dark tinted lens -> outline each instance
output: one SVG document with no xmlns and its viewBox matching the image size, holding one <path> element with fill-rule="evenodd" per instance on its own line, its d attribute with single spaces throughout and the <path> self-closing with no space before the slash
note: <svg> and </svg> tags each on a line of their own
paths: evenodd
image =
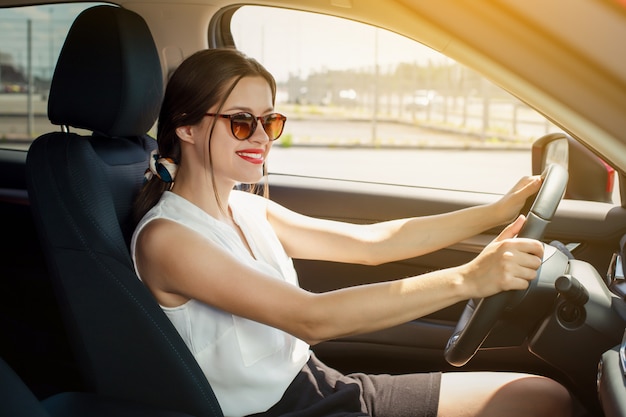
<svg viewBox="0 0 626 417">
<path fill-rule="evenodd" d="M 248 139 L 252 134 L 256 127 L 256 120 L 252 114 L 246 113 L 238 113 L 230 116 L 231 124 L 231 129 L 233 134 L 237 139 L 242 140 Z"/>
<path fill-rule="evenodd" d="M 275 140 L 279 138 L 282 133 L 284 126 L 284 122 L 286 119 L 283 115 L 276 113 L 272 113 L 262 118 L 263 127 L 270 140 Z"/>
</svg>

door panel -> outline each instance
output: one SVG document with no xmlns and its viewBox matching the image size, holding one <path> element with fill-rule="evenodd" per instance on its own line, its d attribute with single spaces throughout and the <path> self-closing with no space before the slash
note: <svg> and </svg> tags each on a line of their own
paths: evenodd
<svg viewBox="0 0 626 417">
<path fill-rule="evenodd" d="M 270 175 L 270 198 L 296 211 L 312 216 L 357 223 L 367 223 L 396 218 L 440 213 L 495 201 L 499 196 L 495 195 L 322 179 Z M 346 370 L 356 369 L 373 371 L 400 372 L 451 368 L 443 359 L 443 350 L 465 305 L 463 302 L 406 324 L 379 332 L 323 343 L 313 348 L 318 355 L 333 365 Z M 345 287 L 406 277 L 461 264 L 473 259 L 482 248 L 497 235 L 500 229 L 494 229 L 448 248 L 417 258 L 375 266 L 352 265 L 339 263 L 295 260 L 301 285 L 310 291 L 319 292 Z M 573 252 L 577 258 L 590 262 L 603 274 L 614 250 L 618 248 L 620 238 L 626 231 L 626 210 L 609 204 L 564 200 L 546 234 L 545 242 L 557 240 L 567 244 L 578 244 Z M 478 369 L 482 367 L 528 370 L 549 374 L 556 372 L 527 352 L 526 345 L 511 348 L 483 350 L 463 369 Z"/>
</svg>

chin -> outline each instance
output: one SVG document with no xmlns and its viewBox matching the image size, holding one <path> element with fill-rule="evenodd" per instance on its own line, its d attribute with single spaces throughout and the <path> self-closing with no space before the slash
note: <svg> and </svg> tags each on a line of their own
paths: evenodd
<svg viewBox="0 0 626 417">
<path fill-rule="evenodd" d="M 252 176 L 252 175 L 239 178 L 236 183 L 247 185 L 252 185 L 258 183 L 262 181 L 264 177 L 261 172 L 261 174 Z"/>
</svg>

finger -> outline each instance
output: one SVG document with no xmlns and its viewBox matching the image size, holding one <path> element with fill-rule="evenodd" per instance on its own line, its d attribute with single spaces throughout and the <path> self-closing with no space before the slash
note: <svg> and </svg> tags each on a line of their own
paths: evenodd
<svg viewBox="0 0 626 417">
<path fill-rule="evenodd" d="M 517 251 L 523 253 L 529 254 L 539 259 L 539 263 L 543 259 L 544 249 L 544 245 L 539 241 L 534 239 L 528 238 L 517 238 L 506 243 Z"/>
<path fill-rule="evenodd" d="M 522 285 L 529 285 L 532 280 L 536 279 L 537 275 L 537 268 L 525 267 L 518 265 L 515 269 L 515 271 L 512 277 L 514 281 L 519 283 Z M 521 283 L 520 281 L 525 281 L 526 284 Z"/>
<path fill-rule="evenodd" d="M 538 270 L 542 263 L 542 258 L 536 255 L 526 252 L 518 254 L 517 261 L 520 267 L 526 269 L 534 271 Z"/>
<path fill-rule="evenodd" d="M 527 289 L 530 285 L 530 281 L 533 279 L 524 279 L 520 277 L 510 277 L 505 284 L 505 285 L 503 289 L 504 291 L 515 290 L 523 290 Z"/>
<path fill-rule="evenodd" d="M 519 215 L 516 220 L 504 228 L 495 240 L 496 241 L 502 241 L 506 239 L 510 239 L 515 237 L 521 229 L 525 221 L 525 215 Z"/>
<path fill-rule="evenodd" d="M 506 264 L 503 275 L 504 279 L 503 285 L 505 289 L 509 290 L 514 289 L 524 289 L 528 287 L 530 281 L 531 281 L 537 277 L 537 272 L 541 264 L 541 258 L 529 253 L 517 251 L 517 248 L 512 248 L 504 253 L 504 259 L 506 260 Z"/>
<path fill-rule="evenodd" d="M 529 286 L 531 281 L 537 277 L 536 269 L 525 267 L 515 262 L 508 265 L 505 269 L 506 272 L 503 274 L 502 289 L 505 290 L 516 290 L 525 289 Z"/>
<path fill-rule="evenodd" d="M 543 181 L 543 179 L 540 175 L 529 177 L 527 183 L 522 186 L 520 190 L 519 189 L 520 193 L 526 196 L 530 196 L 538 191 Z"/>
<path fill-rule="evenodd" d="M 518 192 L 529 188 L 533 188 L 537 187 L 541 184 L 542 180 L 542 175 L 535 175 L 533 176 L 526 176 L 520 179 L 513 188 L 512 190 Z"/>
</svg>

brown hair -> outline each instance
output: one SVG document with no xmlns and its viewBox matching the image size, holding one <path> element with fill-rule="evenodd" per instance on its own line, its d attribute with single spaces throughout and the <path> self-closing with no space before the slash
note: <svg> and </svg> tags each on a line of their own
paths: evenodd
<svg viewBox="0 0 626 417">
<path fill-rule="evenodd" d="M 219 103 L 219 111 L 230 94 L 241 78 L 249 76 L 262 76 L 268 83 L 272 92 L 272 102 L 274 102 L 276 93 L 276 84 L 272 75 L 260 64 L 255 60 L 234 49 L 209 49 L 196 52 L 181 63 L 172 74 L 167 84 L 157 126 L 158 152 L 160 156 L 172 158 L 177 163 L 181 163 L 181 153 L 180 142 L 176 132 L 177 127 L 199 124 L 204 117 L 207 110 Z M 133 217 L 137 223 L 159 200 L 163 192 L 169 189 L 171 184 L 162 181 L 154 175 L 151 180 L 146 182 L 138 195 L 133 208 Z M 214 123 L 210 129 L 209 142 L 213 129 Z M 265 183 L 265 194 L 268 187 Z M 211 157 L 209 151 L 209 163 Z"/>
</svg>

